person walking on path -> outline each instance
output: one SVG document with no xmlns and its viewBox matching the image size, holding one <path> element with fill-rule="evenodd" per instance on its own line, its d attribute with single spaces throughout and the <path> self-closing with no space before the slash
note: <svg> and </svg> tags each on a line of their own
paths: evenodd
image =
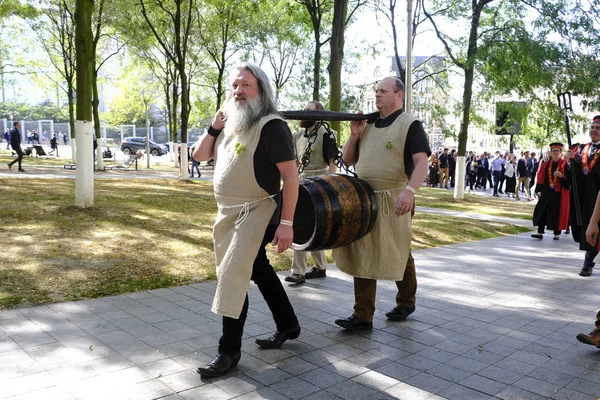
<svg viewBox="0 0 600 400">
<path fill-rule="evenodd" d="M 530 170 L 528 167 L 529 152 L 525 151 L 522 157 L 518 160 L 517 165 L 517 174 L 518 178 L 516 191 L 517 195 L 517 200 L 520 200 L 519 194 L 519 190 L 523 185 L 527 198 L 527 202 L 532 200 L 530 193 L 529 187 L 530 177 Z"/>
<path fill-rule="evenodd" d="M 585 251 L 585 255 L 582 269 L 579 273 L 580 276 L 591 276 L 595 265 L 594 260 L 598 254 L 598 249 L 594 246 L 589 245 L 585 238 L 586 234 L 586 230 L 592 215 L 597 196 L 600 191 L 600 167 L 595 166 L 600 158 L 600 115 L 595 115 L 592 121 L 589 134 L 591 142 L 579 145 L 575 151 L 569 150 L 566 154 L 567 160 L 574 159 L 574 167 L 577 186 L 582 226 L 573 225 L 571 231 L 574 240 L 579 244 L 580 250 Z M 571 220 L 572 224 L 577 222 L 575 211 L 575 202 L 572 202 L 571 213 Z"/>
<path fill-rule="evenodd" d="M 344 147 L 344 162 L 350 166 L 355 165 L 356 173 L 370 184 L 377 194 L 380 204 L 390 204 L 381 208 L 373 229 L 365 236 L 351 244 L 332 250 L 338 269 L 354 277 L 355 304 L 353 313 L 349 318 L 335 320 L 336 324 L 349 331 L 371 329 L 375 308 L 377 279 L 394 280 L 398 289 L 395 308 L 385 315 L 391 320 L 402 320 L 415 311 L 415 297 L 417 285 L 415 267 L 410 248 L 412 235 L 411 218 L 416 191 L 420 188 L 427 174 L 428 158 L 431 153 L 427 137 L 421 123 L 414 116 L 402 112 L 404 97 L 404 85 L 398 77 L 388 77 L 381 80 L 376 86 L 376 104 L 381 116 L 371 125 L 364 121 L 352 121 L 351 134 Z"/>
<path fill-rule="evenodd" d="M 537 233 L 531 235 L 533 238 L 542 239 L 546 228 L 553 231 L 554 235 L 553 239 L 558 241 L 560 233 L 568 227 L 570 203 L 569 196 L 569 185 L 567 178 L 569 171 L 569 167 L 566 161 L 562 156 L 562 151 L 564 144 L 556 142 L 550 144 L 551 154 L 551 159 L 543 162 L 538 172 L 536 189 L 539 200 L 535 208 L 533 215 L 533 225 L 538 227 Z"/>
<path fill-rule="evenodd" d="M 439 165 L 439 171 L 440 188 L 448 189 L 449 173 L 450 155 L 448 152 L 448 148 L 444 148 L 438 159 Z"/>
<path fill-rule="evenodd" d="M 321 176 L 334 173 L 336 169 L 334 162 L 337 151 L 337 144 L 332 141 L 325 128 L 320 125 L 317 132 L 314 132 L 316 121 L 300 121 L 300 125 L 301 129 L 294 134 L 294 139 L 297 162 L 298 166 L 302 161 L 302 159 L 306 152 L 310 139 L 305 134 L 313 133 L 317 135 L 311 149 L 309 162 L 300 176 L 300 178 L 315 176 Z M 285 281 L 297 284 L 303 283 L 308 279 L 318 278 L 326 276 L 326 268 L 327 262 L 324 250 L 310 252 L 315 264 L 307 273 L 307 256 L 308 252 L 294 250 L 294 254 L 291 269 L 291 274 L 285 278 Z M 309 101 L 304 109 L 308 111 L 320 110 L 324 110 L 323 105 L 317 101 Z"/>
<path fill-rule="evenodd" d="M 504 161 L 501 156 L 499 151 L 496 151 L 495 156 L 491 163 L 491 168 L 493 179 L 493 197 L 499 197 L 498 190 L 498 185 L 499 187 L 502 171 L 504 165 Z"/>
<path fill-rule="evenodd" d="M 195 146 L 194 158 L 198 161 L 216 160 L 213 181 L 215 197 L 218 205 L 218 212 L 213 232 L 217 274 L 217 287 L 211 310 L 222 317 L 223 326 L 216 357 L 208 365 L 198 368 L 197 372 L 204 377 L 222 376 L 239 363 L 241 356 L 242 336 L 249 305 L 247 291 L 251 279 L 255 282 L 272 312 L 277 331 L 269 338 L 255 340 L 259 346 L 267 349 L 280 348 L 285 341 L 298 338 L 301 330 L 297 317 L 280 280 L 270 264 L 265 247 L 271 241 L 280 253 L 290 247 L 293 237 L 293 220 L 299 188 L 292 134 L 287 124 L 277 113 L 272 90 L 266 74 L 259 67 L 249 63 L 241 63 L 231 75 L 231 94 L 224 104 L 224 110 L 218 112 L 208 132 Z M 281 178 L 284 184 L 280 195 Z"/>
<path fill-rule="evenodd" d="M 17 153 L 17 158 L 11 162 L 7 164 L 9 169 L 12 169 L 12 165 L 18 162 L 18 172 L 25 172 L 22 166 L 23 153 L 21 147 L 20 122 L 16 121 L 13 124 L 14 128 L 12 130 L 10 134 L 11 146 L 13 150 Z"/>
<path fill-rule="evenodd" d="M 53 134 L 51 139 L 50 142 L 51 148 L 52 150 L 47 154 L 49 155 L 54 152 L 57 158 L 59 157 L 58 152 L 58 147 L 57 138 L 56 134 Z"/>
<path fill-rule="evenodd" d="M 8 128 L 7 128 L 4 133 L 4 137 L 7 143 L 6 150 L 9 150 L 10 148 L 10 132 Z"/>
</svg>

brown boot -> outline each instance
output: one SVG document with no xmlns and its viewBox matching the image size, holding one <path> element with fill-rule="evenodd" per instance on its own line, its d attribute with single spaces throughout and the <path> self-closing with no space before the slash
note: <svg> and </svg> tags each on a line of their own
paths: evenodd
<svg viewBox="0 0 600 400">
<path fill-rule="evenodd" d="M 593 345 L 599 348 L 600 348 L 600 328 L 596 328 L 591 332 L 587 335 L 582 333 L 579 333 L 576 338 L 579 342 L 590 345 Z"/>
</svg>

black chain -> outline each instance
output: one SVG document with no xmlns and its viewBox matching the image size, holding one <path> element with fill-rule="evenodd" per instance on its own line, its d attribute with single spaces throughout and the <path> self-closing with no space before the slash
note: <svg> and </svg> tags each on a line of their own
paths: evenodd
<svg viewBox="0 0 600 400">
<path fill-rule="evenodd" d="M 298 169 L 300 175 L 309 164 L 313 145 L 317 138 L 317 133 L 322 126 L 325 129 L 326 133 L 329 137 L 330 154 L 334 154 L 334 164 L 340 171 L 344 170 L 355 177 L 357 177 L 356 173 L 350 170 L 343 160 L 343 153 L 337 146 L 337 138 L 326 121 L 317 121 L 310 132 L 306 129 L 304 136 L 309 139 L 307 147 L 301 159 Z"/>
</svg>

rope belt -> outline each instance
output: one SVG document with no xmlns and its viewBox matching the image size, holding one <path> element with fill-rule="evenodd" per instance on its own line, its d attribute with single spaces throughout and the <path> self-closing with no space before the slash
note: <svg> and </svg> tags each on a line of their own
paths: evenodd
<svg viewBox="0 0 600 400">
<path fill-rule="evenodd" d="M 390 189 L 377 190 L 373 193 L 379 194 L 383 194 L 382 209 L 382 214 L 385 218 L 389 216 L 389 201 L 387 197 L 392 198 L 391 192 L 393 191 L 400 190 L 404 189 L 404 187 L 400 188 L 396 188 Z"/>
<path fill-rule="evenodd" d="M 249 206 L 256 203 L 267 199 L 274 198 L 277 194 L 273 194 L 257 200 L 249 202 L 246 202 L 242 204 L 229 206 L 219 206 L 223 209 L 228 209 L 241 208 L 237 218 L 235 222 L 235 227 L 237 228 L 247 219 L 249 212 Z"/>
</svg>

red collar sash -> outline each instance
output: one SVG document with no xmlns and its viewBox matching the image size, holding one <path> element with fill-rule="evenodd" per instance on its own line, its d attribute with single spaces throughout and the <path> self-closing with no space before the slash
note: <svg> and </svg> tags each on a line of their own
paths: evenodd
<svg viewBox="0 0 600 400">
<path fill-rule="evenodd" d="M 582 168 L 582 172 L 585 176 L 590 172 L 600 157 L 600 151 L 595 150 L 591 160 L 588 164 L 589 154 L 589 150 L 591 146 L 590 142 L 583 147 L 581 155 Z"/>
</svg>

